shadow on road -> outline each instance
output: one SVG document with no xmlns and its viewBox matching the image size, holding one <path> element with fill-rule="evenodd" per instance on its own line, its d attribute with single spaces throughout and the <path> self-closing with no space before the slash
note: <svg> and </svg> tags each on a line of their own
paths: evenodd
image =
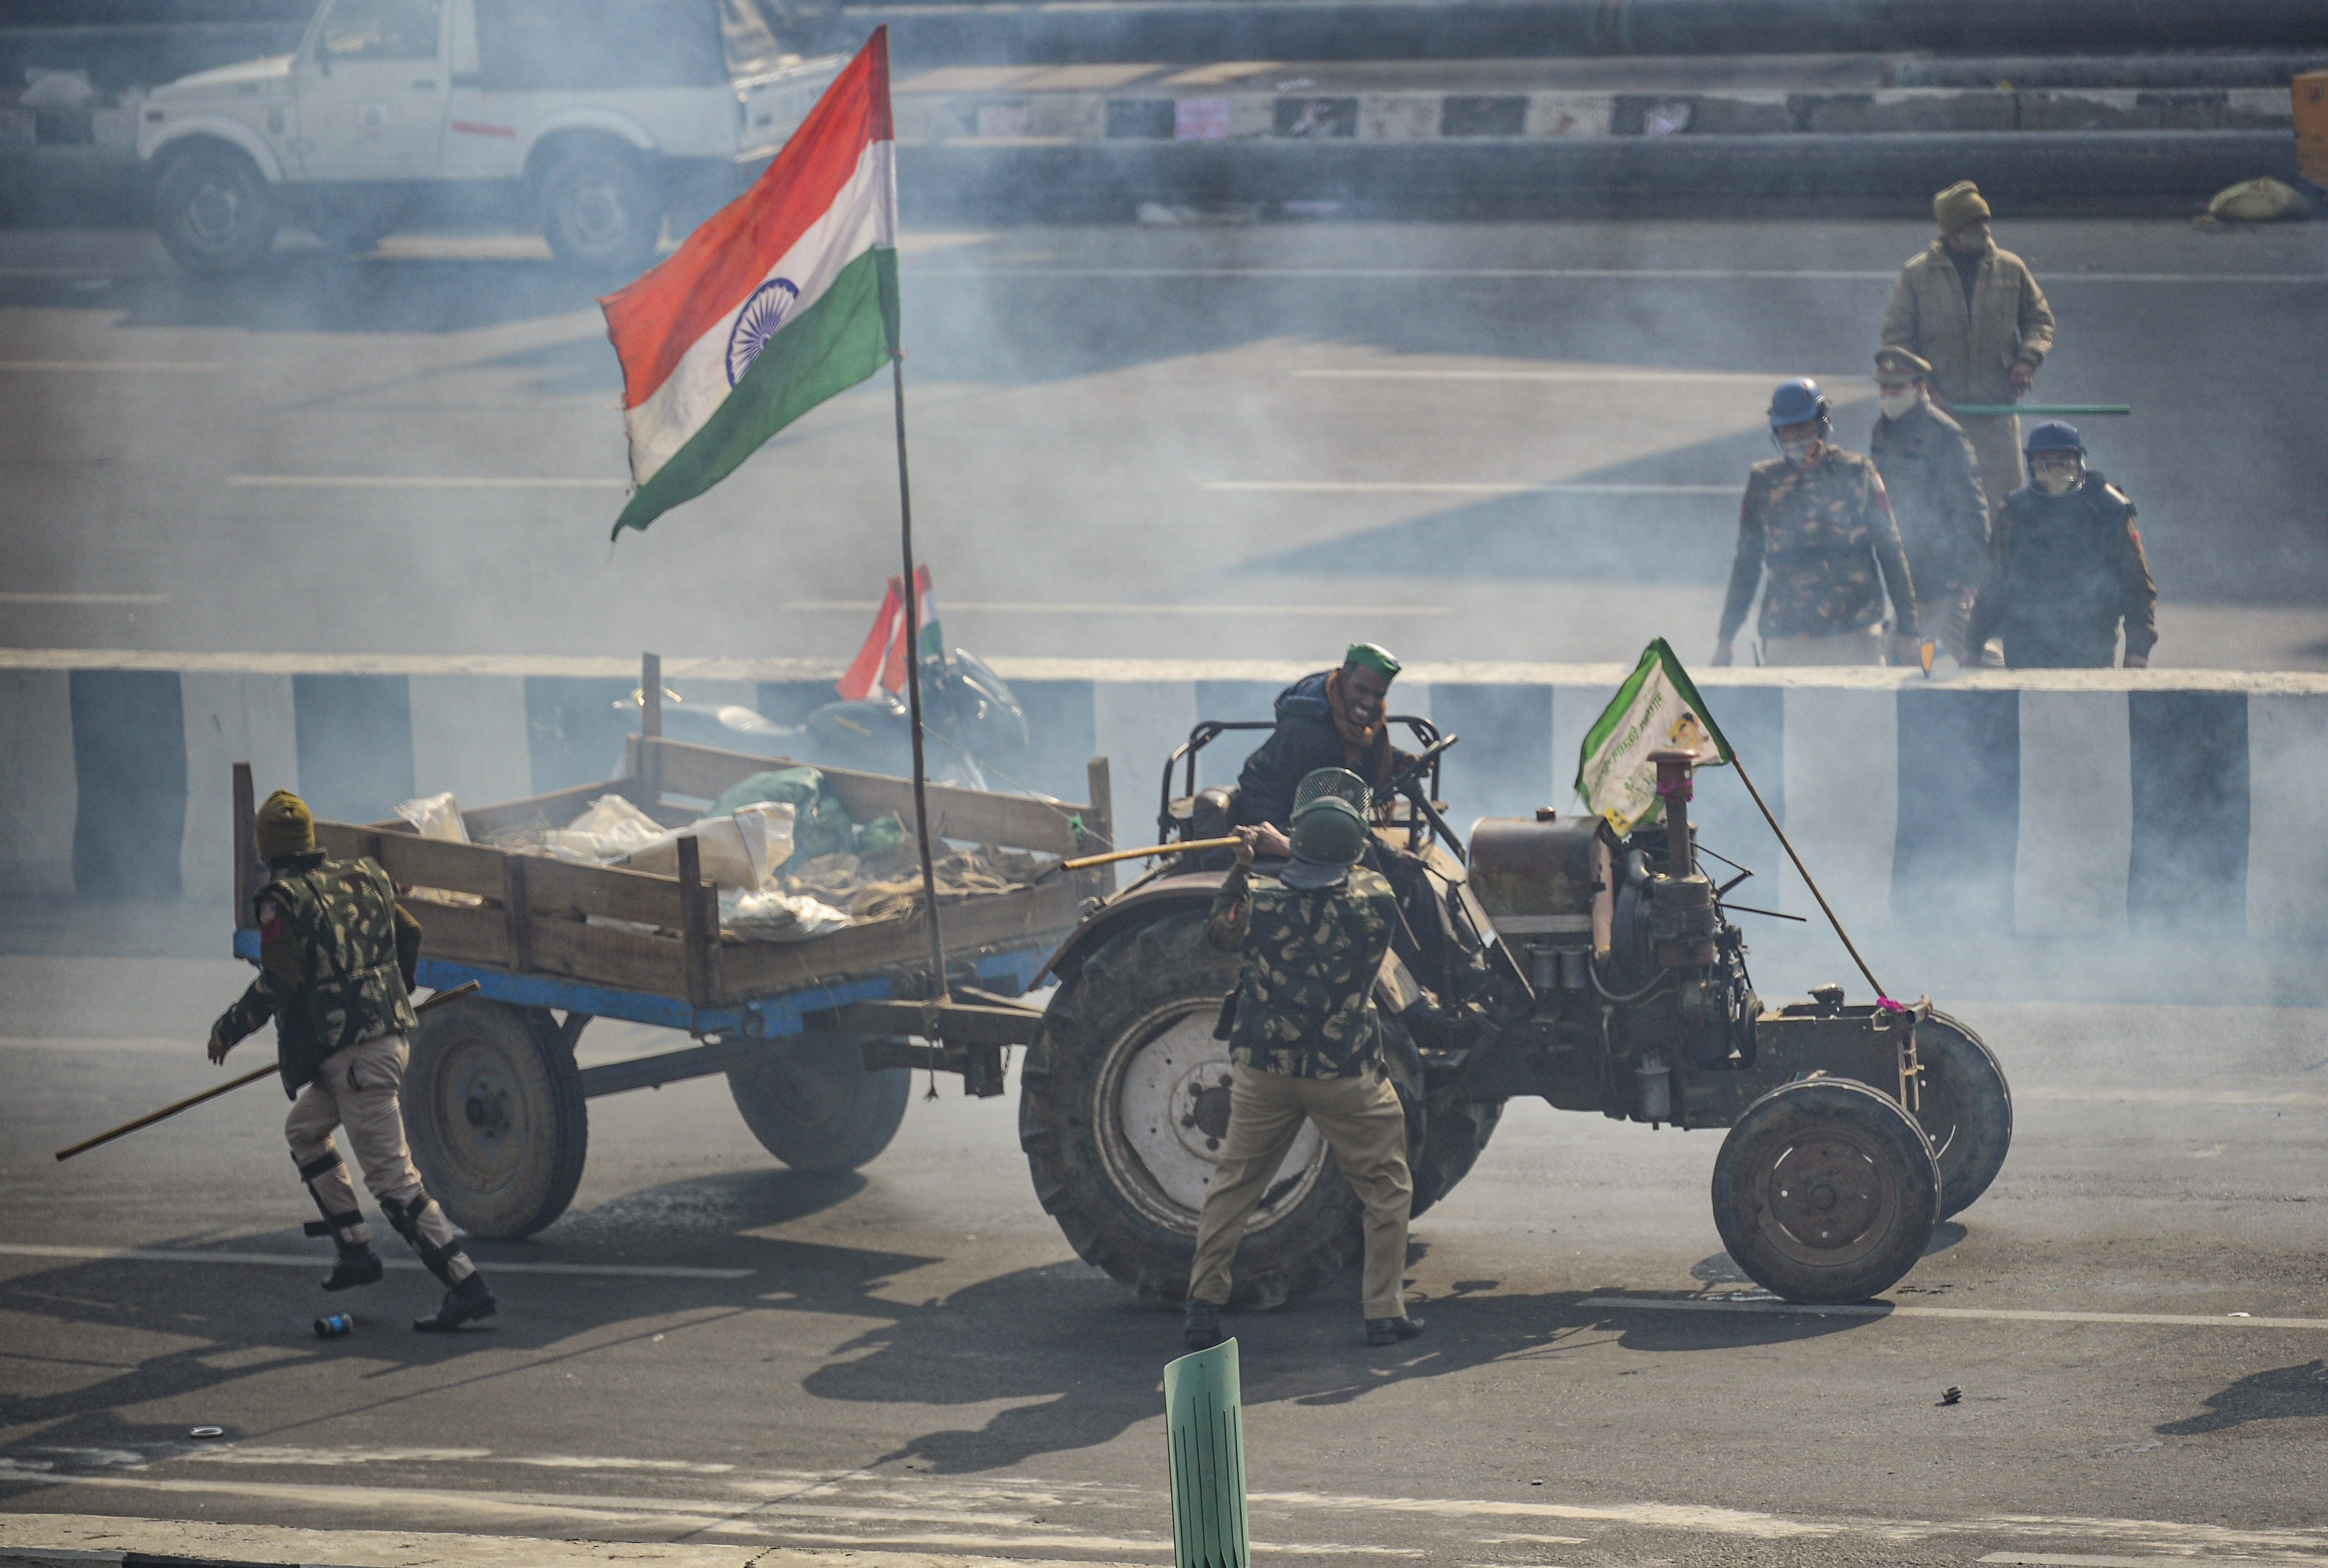
<svg viewBox="0 0 2328 1568">
<path fill-rule="evenodd" d="M 2258 1372 L 2239 1379 L 2203 1401 L 2207 1413 L 2154 1427 L 2160 1435 L 2199 1435 L 2220 1431 L 2256 1421 L 2328 1415 L 2328 1362 L 2316 1358 L 2307 1363 Z"/>
</svg>

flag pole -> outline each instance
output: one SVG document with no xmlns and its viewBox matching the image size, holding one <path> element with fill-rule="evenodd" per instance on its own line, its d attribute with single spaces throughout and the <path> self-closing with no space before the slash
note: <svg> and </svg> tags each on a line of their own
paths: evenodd
<svg viewBox="0 0 2328 1568">
<path fill-rule="evenodd" d="M 919 675 L 919 593 L 913 542 L 902 369 L 904 350 L 893 347 L 891 354 L 899 486 L 906 611 L 906 660 L 909 713 L 914 807 L 936 1002 L 949 999 L 941 932 L 926 797 L 926 777 L 923 719 L 923 697 Z M 934 1009 L 925 1019 L 925 1027 L 934 1034 L 938 1022 Z"/>
<path fill-rule="evenodd" d="M 1757 789 L 1734 751 L 1729 761 L 1777 837 L 1860 972 L 1866 979 L 1881 1003 L 1892 1000 L 1859 952 Z"/>
</svg>

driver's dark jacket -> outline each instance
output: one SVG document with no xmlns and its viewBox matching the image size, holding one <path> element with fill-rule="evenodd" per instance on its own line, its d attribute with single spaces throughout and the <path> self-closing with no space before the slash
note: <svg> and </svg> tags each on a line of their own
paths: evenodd
<svg viewBox="0 0 2328 1568">
<path fill-rule="evenodd" d="M 1253 826 L 1268 823 L 1288 829 L 1298 785 L 1306 775 L 1319 769 L 1347 767 L 1345 744 L 1335 724 L 1325 688 L 1330 669 L 1303 677 L 1279 695 L 1274 704 L 1275 731 L 1247 759 L 1240 774 L 1239 791 L 1230 816 L 1233 825 Z M 1362 758 L 1356 770 L 1372 789 L 1382 783 L 1372 761 Z M 1412 755 L 1391 747 L 1389 770 L 1393 774 L 1413 760 Z M 1378 745 L 1388 746 L 1387 733 Z"/>
<path fill-rule="evenodd" d="M 1361 865 L 1353 867 L 1343 882 L 1328 889 L 1300 890 L 1242 868 L 1233 870 L 1216 895 L 1205 935 L 1209 947 L 1241 952 L 1240 977 L 1225 1019 L 1233 1059 L 1257 1070 L 1300 1078 L 1350 1078 L 1375 1069 L 1383 1063 L 1381 1029 L 1373 994 L 1399 919 L 1395 897 L 1387 880 Z"/>
</svg>

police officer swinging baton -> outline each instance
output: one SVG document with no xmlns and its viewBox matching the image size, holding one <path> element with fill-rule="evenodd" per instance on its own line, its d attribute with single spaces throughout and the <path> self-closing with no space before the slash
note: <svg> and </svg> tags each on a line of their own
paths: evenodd
<svg viewBox="0 0 2328 1568">
<path fill-rule="evenodd" d="M 280 1071 L 279 1063 L 273 1063 L 229 1082 L 173 1104 L 56 1153 L 55 1158 L 59 1162 Z M 452 988 L 436 992 L 415 1008 L 416 1016 L 444 1003 L 479 991 L 481 983 L 472 980 Z"/>
</svg>

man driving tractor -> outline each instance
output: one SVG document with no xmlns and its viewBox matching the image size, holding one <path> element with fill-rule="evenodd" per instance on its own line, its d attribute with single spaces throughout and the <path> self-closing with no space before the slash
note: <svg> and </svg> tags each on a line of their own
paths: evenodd
<svg viewBox="0 0 2328 1568">
<path fill-rule="evenodd" d="M 1357 775 L 1379 798 L 1398 771 L 1414 759 L 1390 744 L 1386 705 L 1390 686 L 1403 667 L 1389 651 L 1374 643 L 1350 644 L 1341 667 L 1309 675 L 1284 690 L 1275 702 L 1276 730 L 1244 762 L 1231 817 L 1234 826 L 1269 826 L 1280 839 L 1288 829 L 1300 780 L 1319 769 L 1343 768 Z M 1283 854 L 1285 849 L 1265 835 L 1260 853 Z"/>
</svg>

